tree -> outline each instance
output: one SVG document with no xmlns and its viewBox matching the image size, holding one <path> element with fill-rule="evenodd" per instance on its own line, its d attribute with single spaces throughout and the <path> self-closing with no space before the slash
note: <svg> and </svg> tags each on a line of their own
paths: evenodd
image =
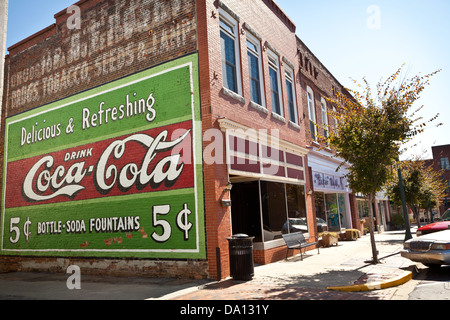
<svg viewBox="0 0 450 320">
<path fill-rule="evenodd" d="M 439 71 L 423 76 L 418 75 L 410 79 L 398 80 L 403 69 L 400 68 L 384 82 L 379 82 L 377 86 L 377 96 L 373 97 L 371 87 L 364 78 L 365 87 L 362 92 L 352 90 L 348 90 L 351 96 L 337 93 L 335 98 L 328 99 L 335 107 L 337 111 L 334 115 L 338 124 L 335 129 L 329 128 L 328 142 L 337 152 L 338 156 L 350 165 L 347 176 L 350 188 L 356 193 L 361 193 L 367 196 L 369 203 L 369 226 L 372 248 L 373 263 L 378 263 L 378 255 L 375 242 L 373 222 L 373 205 L 376 193 L 384 190 L 392 172 L 390 168 L 399 159 L 401 145 L 423 130 L 427 123 L 416 123 L 423 118 L 414 119 L 417 110 L 410 114 L 414 103 L 418 100 L 422 91 L 429 82 L 429 78 Z M 434 117 L 428 121 L 433 122 L 438 117 Z M 363 86 L 355 82 L 360 89 Z"/>
<path fill-rule="evenodd" d="M 406 201 L 407 204 L 413 212 L 419 227 L 420 227 L 420 218 L 419 213 L 421 208 L 424 209 L 429 210 L 438 203 L 445 193 L 445 185 L 440 177 L 440 173 L 435 171 L 431 166 L 420 160 L 414 160 L 410 161 L 404 161 L 395 165 L 401 167 L 404 177 L 403 181 Z M 395 180 L 390 183 L 388 190 L 390 198 L 396 205 L 401 206 L 401 201 L 399 184 L 399 180 Z"/>
</svg>

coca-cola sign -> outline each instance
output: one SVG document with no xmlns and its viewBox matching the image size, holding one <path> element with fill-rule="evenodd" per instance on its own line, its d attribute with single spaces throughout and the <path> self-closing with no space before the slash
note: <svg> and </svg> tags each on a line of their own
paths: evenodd
<svg viewBox="0 0 450 320">
<path fill-rule="evenodd" d="M 5 150 L 2 231 L 2 253 L 67 255 L 134 256 L 165 258 L 204 258 L 204 250 L 202 170 L 196 159 L 201 159 L 201 145 L 195 142 L 195 136 L 201 134 L 201 126 L 196 125 L 199 115 L 197 68 L 197 56 L 195 55 L 115 82 L 33 111 L 7 119 L 7 144 Z"/>
</svg>

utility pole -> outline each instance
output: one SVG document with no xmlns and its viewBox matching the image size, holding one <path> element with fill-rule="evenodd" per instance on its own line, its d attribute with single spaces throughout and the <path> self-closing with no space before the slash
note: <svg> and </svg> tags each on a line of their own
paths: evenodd
<svg viewBox="0 0 450 320">
<path fill-rule="evenodd" d="M 406 228 L 405 237 L 405 242 L 410 239 L 412 239 L 410 228 L 409 218 L 406 205 L 406 199 L 401 170 L 399 167 L 398 171 L 399 183 L 400 191 L 402 202 L 403 211 L 405 223 L 405 230 Z"/>
</svg>

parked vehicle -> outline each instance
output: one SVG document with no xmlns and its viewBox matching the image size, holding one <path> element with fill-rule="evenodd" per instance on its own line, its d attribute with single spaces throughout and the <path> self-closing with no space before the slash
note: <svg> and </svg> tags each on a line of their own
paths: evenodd
<svg viewBox="0 0 450 320">
<path fill-rule="evenodd" d="M 430 224 L 424 226 L 418 229 L 416 234 L 417 236 L 421 236 L 432 233 L 446 230 L 450 228 L 450 209 L 448 209 L 437 222 Z"/>
<path fill-rule="evenodd" d="M 413 261 L 422 263 L 427 266 L 432 267 L 437 267 L 443 265 L 450 265 L 450 230 L 446 230 L 444 231 L 436 232 L 419 237 L 408 240 L 404 244 L 404 248 L 400 255 Z"/>
</svg>

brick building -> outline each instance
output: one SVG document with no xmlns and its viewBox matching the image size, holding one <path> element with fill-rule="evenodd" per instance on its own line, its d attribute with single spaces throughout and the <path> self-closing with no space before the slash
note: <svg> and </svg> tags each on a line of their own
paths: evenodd
<svg viewBox="0 0 450 320">
<path fill-rule="evenodd" d="M 439 146 L 433 146 L 432 149 L 433 160 L 432 161 L 433 167 L 436 172 L 442 172 L 442 179 L 444 183 L 447 187 L 445 197 L 441 201 L 439 205 L 439 211 L 441 215 L 448 209 L 450 208 L 450 161 L 449 163 L 450 155 L 450 145 L 443 145 Z"/>
<path fill-rule="evenodd" d="M 273 0 L 230 0 L 137 0 L 133 1 L 80 0 L 73 6 L 56 14 L 54 24 L 9 48 L 6 64 L 2 118 L 5 153 L 2 174 L 2 214 L 0 270 L 41 270 L 62 271 L 72 264 L 78 264 L 84 272 L 116 275 L 173 276 L 223 279 L 229 275 L 228 237 L 241 232 L 253 237 L 255 262 L 265 264 L 284 258 L 287 252 L 281 234 L 299 227 L 310 241 L 318 239 L 315 213 L 314 175 L 331 173 L 310 165 L 307 154 L 312 151 L 319 160 L 322 156 L 312 141 L 308 118 L 307 85 L 315 91 L 316 107 L 320 107 L 320 94 L 330 95 L 340 85 L 318 61 L 311 59 L 312 69 L 305 60 L 306 48 L 296 36 L 296 26 Z M 334 186 L 336 198 L 342 193 L 345 207 L 339 227 L 350 227 L 355 219 L 350 208 L 354 205 L 340 173 Z"/>
<path fill-rule="evenodd" d="M 305 45 L 301 39 L 297 38 L 297 43 L 300 68 L 300 81 L 304 111 L 303 117 L 306 130 L 306 141 L 309 152 L 307 157 L 312 176 L 313 199 L 315 216 L 322 223 L 326 223 L 328 230 L 335 231 L 353 228 L 363 231 L 364 227 L 368 228 L 368 203 L 367 198 L 359 194 L 354 194 L 347 184 L 346 177 L 348 164 L 343 164 L 344 160 L 338 157 L 335 151 L 324 141 L 328 134 L 337 124 L 337 120 L 334 115 L 338 112 L 328 99 L 335 99 L 338 93 L 352 98 L 350 93 L 346 90 L 310 49 Z M 390 215 L 387 196 L 383 193 L 377 193 L 374 208 L 375 225 L 378 231 L 385 228 Z M 360 220 L 365 220 L 365 225 L 361 225 Z"/>
<path fill-rule="evenodd" d="M 308 156 L 308 161 L 312 174 L 315 211 L 316 216 L 322 223 L 326 223 L 328 230 L 335 231 L 352 228 L 359 228 L 359 222 L 356 207 L 356 197 L 348 187 L 345 177 L 348 165 L 340 166 L 343 162 L 324 140 L 328 136 L 328 132 L 337 125 L 337 120 L 334 114 L 338 111 L 327 99 L 336 97 L 338 92 L 342 94 L 350 95 L 346 90 L 302 41 L 297 37 L 297 42 L 301 73 L 300 83 L 302 94 L 302 103 L 305 107 L 304 114 L 304 124 L 307 129 L 306 140 L 309 151 Z"/>
</svg>

